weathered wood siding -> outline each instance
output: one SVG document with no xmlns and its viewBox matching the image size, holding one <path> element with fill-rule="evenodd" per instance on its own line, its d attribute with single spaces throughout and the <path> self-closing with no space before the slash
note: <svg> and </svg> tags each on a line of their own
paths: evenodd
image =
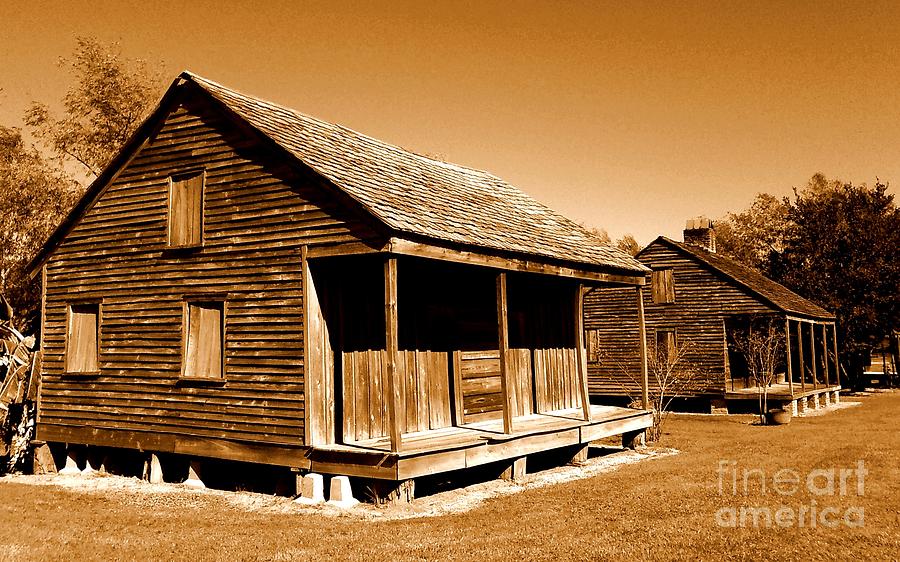
<svg viewBox="0 0 900 562">
<path fill-rule="evenodd" d="M 399 416 L 401 433 L 411 433 L 452 426 L 450 386 L 450 353 L 440 351 L 400 350 L 397 367 L 401 399 Z M 387 382 L 385 372 L 386 351 L 382 350 L 363 350 L 359 351 L 344 351 L 342 355 L 343 414 L 342 423 L 344 443 L 389 435 Z"/>
<path fill-rule="evenodd" d="M 772 313 L 772 308 L 744 289 L 670 247 L 657 242 L 640 255 L 641 261 L 653 268 L 673 267 L 675 303 L 654 305 L 650 286 L 643 290 L 649 354 L 655 353 L 657 330 L 675 330 L 677 346 L 690 342 L 685 361 L 700 370 L 702 376 L 697 385 L 687 391 L 687 395 L 723 394 L 728 376 L 727 370 L 724 319 L 730 315 Z M 605 288 L 593 289 L 585 298 L 585 319 L 586 341 L 599 343 L 599 360 L 589 361 L 589 393 L 596 395 L 640 395 L 639 344 L 636 292 L 634 288 Z M 596 354 L 589 351 L 589 358 Z"/>
<path fill-rule="evenodd" d="M 303 444 L 304 426 L 303 297 L 300 248 L 373 238 L 373 232 L 335 202 L 315 175 L 284 165 L 253 134 L 235 127 L 219 110 L 195 98 L 185 98 L 169 115 L 161 128 L 107 188 L 58 247 L 47 263 L 45 353 L 38 433 L 39 439 L 157 448 L 190 452 L 197 443 L 216 443 L 201 450 L 216 456 L 239 456 L 217 440 L 241 441 L 264 445 L 295 447 Z M 225 382 L 221 387 L 178 384 L 182 357 L 182 309 L 185 296 L 217 294 L 225 297 Z M 193 169 L 206 170 L 203 248 L 185 252 L 167 251 L 168 176 Z M 86 379 L 63 376 L 67 303 L 81 299 L 101 299 L 100 374 Z M 263 454 L 247 460 L 268 462 Z"/>
</svg>

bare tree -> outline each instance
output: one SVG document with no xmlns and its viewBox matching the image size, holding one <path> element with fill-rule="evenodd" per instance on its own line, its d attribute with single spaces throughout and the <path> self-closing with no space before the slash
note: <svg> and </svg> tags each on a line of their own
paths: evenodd
<svg viewBox="0 0 900 562">
<path fill-rule="evenodd" d="M 64 112 L 59 118 L 52 115 L 47 105 L 35 102 L 24 116 L 28 132 L 45 144 L 54 157 L 49 158 L 29 142 L 20 130 L 0 125 L 0 292 L 17 311 L 16 327 L 33 331 L 36 326 L 40 300 L 37 283 L 28 279 L 24 267 L 83 192 L 82 182 L 98 175 L 107 162 L 139 125 L 161 89 L 162 79 L 143 62 L 123 58 L 117 44 L 105 45 L 92 38 L 79 38 L 72 57 L 62 62 L 71 69 L 74 79 L 63 100 Z M 82 166 L 84 170 L 72 170 L 73 161 Z"/>
<path fill-rule="evenodd" d="M 612 244 L 612 239 L 609 234 L 605 229 L 586 225 L 584 222 L 577 223 L 584 228 L 596 237 L 602 242 L 606 244 Z"/>
<path fill-rule="evenodd" d="M 658 441 L 662 435 L 662 428 L 668 417 L 673 400 L 684 395 L 702 382 L 703 378 L 701 370 L 688 359 L 695 345 L 691 340 L 676 341 L 674 337 L 667 344 L 658 344 L 648 356 L 648 394 L 653 414 L 653 426 L 647 430 L 647 441 L 652 442 Z M 634 389 L 642 387 L 641 374 L 619 363 L 619 369 L 631 383 L 622 385 L 634 405 L 640 404 L 642 399 L 640 395 L 635 395 Z"/>
<path fill-rule="evenodd" d="M 29 280 L 24 267 L 70 208 L 81 192 L 81 188 L 61 170 L 48 161 L 34 148 L 25 143 L 19 130 L 0 126 L 0 295 L 5 296 L 11 306 L 19 312 L 16 322 L 17 327 L 23 329 L 36 318 L 40 302 L 38 286 L 35 282 Z"/>
<path fill-rule="evenodd" d="M 743 356 L 746 362 L 749 375 L 754 384 L 759 390 L 759 411 L 761 423 L 766 423 L 766 414 L 768 410 L 767 399 L 768 390 L 775 381 L 777 369 L 785 352 L 785 339 L 782 323 L 777 322 L 772 318 L 751 318 L 744 329 L 736 331 L 733 335 L 734 346 Z"/>
<path fill-rule="evenodd" d="M 60 61 L 69 67 L 75 79 L 64 98 L 65 114 L 60 119 L 53 116 L 46 104 L 34 102 L 26 113 L 25 120 L 29 128 L 61 159 L 79 163 L 90 176 L 97 177 L 111 158 L 137 128 L 156 100 L 164 84 L 160 72 L 151 69 L 143 60 L 124 59 L 117 43 L 107 45 L 91 37 L 79 37 L 72 58 Z"/>
</svg>

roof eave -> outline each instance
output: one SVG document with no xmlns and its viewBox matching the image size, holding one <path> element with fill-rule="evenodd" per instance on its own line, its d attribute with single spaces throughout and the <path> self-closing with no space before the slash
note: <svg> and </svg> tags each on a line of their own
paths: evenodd
<svg viewBox="0 0 900 562">
<path fill-rule="evenodd" d="M 657 242 L 662 242 L 694 260 L 702 262 L 707 267 L 726 277 L 733 282 L 739 285 L 775 309 L 786 315 L 790 315 L 815 320 L 828 320 L 832 321 L 836 320 L 836 316 L 823 308 L 824 315 L 814 314 L 807 312 L 801 312 L 791 308 L 779 304 L 762 294 L 757 290 L 691 252 L 687 250 L 680 244 L 661 235 L 643 250 L 646 250 L 651 245 Z M 796 295 L 800 298 L 808 300 L 800 295 Z M 778 282 L 772 280 L 773 284 Z M 785 287 L 789 291 L 791 290 Z"/>
<path fill-rule="evenodd" d="M 446 261 L 454 261 L 511 270 L 554 275 L 598 282 L 616 283 L 626 285 L 645 285 L 646 272 L 590 263 L 554 259 L 544 256 L 519 252 L 504 251 L 480 246 L 459 244 L 415 234 L 397 233 L 388 243 L 390 252 Z"/>
</svg>

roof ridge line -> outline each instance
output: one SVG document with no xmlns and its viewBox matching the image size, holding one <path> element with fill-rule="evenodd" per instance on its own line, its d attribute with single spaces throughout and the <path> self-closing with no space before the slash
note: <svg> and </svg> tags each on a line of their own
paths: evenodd
<svg viewBox="0 0 900 562">
<path fill-rule="evenodd" d="M 793 307 L 777 302 L 771 296 L 765 295 L 762 289 L 755 287 L 750 283 L 741 279 L 709 260 L 705 254 L 713 255 L 717 258 L 726 260 L 732 264 L 760 277 L 765 281 L 774 284 L 830 316 L 832 318 L 836 317 L 835 313 L 826 309 L 809 299 L 799 294 L 790 288 L 766 275 L 760 271 L 726 255 L 708 251 L 683 242 L 678 242 L 664 236 L 659 236 L 658 238 L 670 243 L 680 250 L 694 257 L 765 300 L 784 312 L 809 316 L 816 316 L 812 313 L 800 311 Z"/>
<path fill-rule="evenodd" d="M 305 113 L 284 105 L 276 103 L 225 85 L 185 69 L 179 76 L 197 82 L 204 82 L 231 93 L 247 98 L 263 105 L 283 110 L 326 127 L 337 127 L 378 144 L 398 150 L 439 165 L 466 171 L 479 173 L 507 184 L 502 178 L 488 171 L 481 169 L 433 158 L 391 142 L 384 141 L 340 123 L 330 122 Z"/>
</svg>

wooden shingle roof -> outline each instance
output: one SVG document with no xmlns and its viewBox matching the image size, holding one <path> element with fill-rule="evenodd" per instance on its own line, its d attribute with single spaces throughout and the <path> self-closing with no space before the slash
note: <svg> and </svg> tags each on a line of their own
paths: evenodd
<svg viewBox="0 0 900 562">
<path fill-rule="evenodd" d="M 605 243 L 581 226 L 533 199 L 521 191 L 489 173 L 435 160 L 364 135 L 342 126 L 325 122 L 286 108 L 233 90 L 186 71 L 181 78 L 197 85 L 258 131 L 271 139 L 304 164 L 341 189 L 392 230 L 439 241 L 608 268 L 630 273 L 647 271 L 643 265 L 629 255 Z"/>
<path fill-rule="evenodd" d="M 677 249 L 761 297 L 775 307 L 786 313 L 804 316 L 822 320 L 836 318 L 833 314 L 757 271 L 721 254 L 710 252 L 703 248 L 690 244 L 675 241 L 661 236 L 653 243 L 662 242 Z"/>
</svg>

